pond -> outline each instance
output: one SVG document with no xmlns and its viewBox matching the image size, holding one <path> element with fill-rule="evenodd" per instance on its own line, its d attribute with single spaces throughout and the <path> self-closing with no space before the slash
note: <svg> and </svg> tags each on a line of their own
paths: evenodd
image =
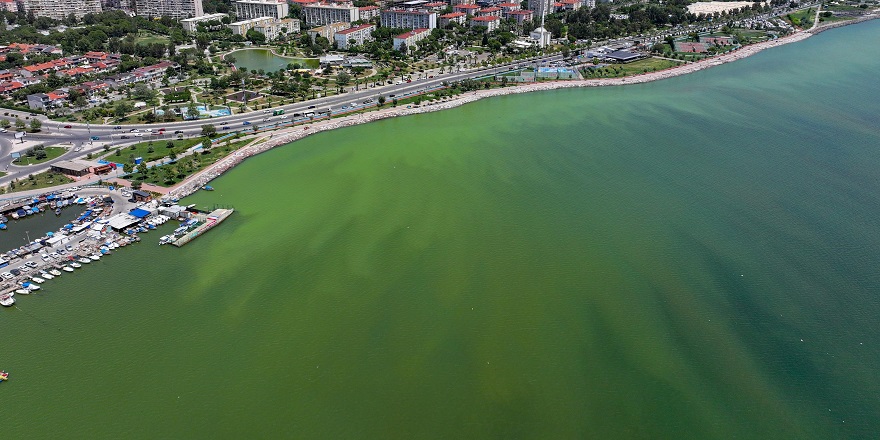
<svg viewBox="0 0 880 440">
<path fill-rule="evenodd" d="M 301 65 L 305 68 L 318 68 L 318 59 L 312 58 L 301 58 L 285 57 L 277 55 L 266 49 L 244 49 L 232 52 L 226 57 L 231 56 L 235 59 L 234 65 L 238 68 L 245 68 L 250 70 L 257 69 L 262 69 L 267 72 L 272 72 L 286 68 L 291 63 L 297 63 Z"/>
</svg>

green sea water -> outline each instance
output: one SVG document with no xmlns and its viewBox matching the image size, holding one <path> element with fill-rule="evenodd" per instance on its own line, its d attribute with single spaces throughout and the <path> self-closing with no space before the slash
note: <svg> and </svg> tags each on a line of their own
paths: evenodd
<svg viewBox="0 0 880 440">
<path fill-rule="evenodd" d="M 692 438 L 787 439 L 875 438 L 880 429 L 880 274 L 880 92 L 876 84 L 879 50 L 880 21 L 836 30 L 693 75 L 643 85 L 536 93 L 485 100 L 448 111 L 402 118 L 320 134 L 250 159 L 186 203 L 233 205 L 237 211 L 226 223 L 181 249 L 157 246 L 162 231 L 146 235 L 143 242 L 45 285 L 39 294 L 18 298 L 17 308 L 0 310 L 0 367 L 12 372 L 12 380 L 0 385 L 3 439 L 85 438 L 522 439 Z"/>
</svg>

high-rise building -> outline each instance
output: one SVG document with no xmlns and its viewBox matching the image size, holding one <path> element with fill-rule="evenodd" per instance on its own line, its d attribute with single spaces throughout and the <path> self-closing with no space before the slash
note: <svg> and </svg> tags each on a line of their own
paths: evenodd
<svg viewBox="0 0 880 440">
<path fill-rule="evenodd" d="M 307 26 L 318 26 L 338 22 L 351 22 L 359 20 L 359 9 L 351 4 L 324 4 L 318 3 L 316 4 L 309 4 L 303 7 L 302 16 L 304 21 Z"/>
<path fill-rule="evenodd" d="M 278 19 L 288 18 L 289 12 L 289 6 L 286 0 L 239 0 L 234 3 L 236 17 L 240 20 L 250 19 L 264 17 L 270 17 Z"/>
<path fill-rule="evenodd" d="M 184 18 L 198 17 L 204 15 L 202 3 L 202 0 L 134 0 L 135 13 L 140 16 L 155 17 L 166 16 L 179 19 Z"/>
<path fill-rule="evenodd" d="M 59 20 L 69 17 L 72 14 L 78 18 L 90 13 L 100 13 L 102 9 L 100 0 L 66 0 L 62 1 L 54 0 L 21 0 L 22 9 L 26 12 L 31 12 L 38 17 L 46 17 Z"/>
<path fill-rule="evenodd" d="M 547 14 L 553 12 L 551 8 L 552 4 L 547 0 L 528 0 L 528 9 L 534 12 L 534 16 L 538 19 Z"/>
</svg>

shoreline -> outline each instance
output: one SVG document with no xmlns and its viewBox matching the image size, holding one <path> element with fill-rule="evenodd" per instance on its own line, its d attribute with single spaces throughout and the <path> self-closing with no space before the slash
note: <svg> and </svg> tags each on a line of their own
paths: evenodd
<svg viewBox="0 0 880 440">
<path fill-rule="evenodd" d="M 787 36 L 743 47 L 731 52 L 664 70 L 620 78 L 556 81 L 509 86 L 504 88 L 480 90 L 455 96 L 449 101 L 409 108 L 393 107 L 326 120 L 308 123 L 284 129 L 256 139 L 207 168 L 193 175 L 168 190 L 166 196 L 180 198 L 190 195 L 248 158 L 279 146 L 289 144 L 308 136 L 330 130 L 364 124 L 388 118 L 439 111 L 453 108 L 486 98 L 516 94 L 567 88 L 619 86 L 652 82 L 689 74 L 749 57 L 767 49 L 801 41 L 829 29 L 876 19 L 880 16 L 873 14 L 861 18 L 797 32 Z"/>
</svg>

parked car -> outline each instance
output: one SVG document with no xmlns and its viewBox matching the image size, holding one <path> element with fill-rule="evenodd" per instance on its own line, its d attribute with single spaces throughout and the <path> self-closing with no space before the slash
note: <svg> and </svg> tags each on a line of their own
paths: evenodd
<svg viewBox="0 0 880 440">
<path fill-rule="evenodd" d="M 14 274 L 13 276 L 10 272 L 5 272 L 1 274 L 3 278 L 8 280 L 14 278 Z"/>
<path fill-rule="evenodd" d="M 0 128 L 0 133 L 7 133 L 8 131 L 7 129 L 3 128 L 1 130 Z"/>
</svg>

